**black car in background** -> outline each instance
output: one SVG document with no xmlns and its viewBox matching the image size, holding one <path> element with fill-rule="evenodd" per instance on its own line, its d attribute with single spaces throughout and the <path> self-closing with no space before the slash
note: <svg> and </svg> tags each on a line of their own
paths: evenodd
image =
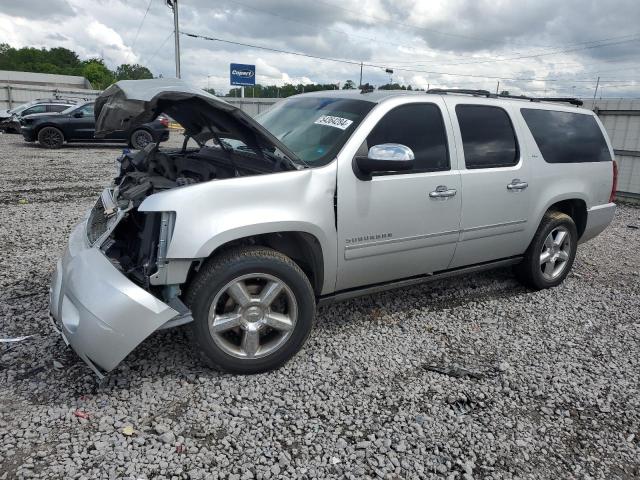
<svg viewBox="0 0 640 480">
<path fill-rule="evenodd" d="M 74 105 L 59 113 L 48 113 L 34 114 L 22 117 L 20 121 L 22 135 L 26 141 L 33 142 L 37 140 L 42 147 L 49 148 L 60 148 L 64 142 L 92 142 L 127 143 L 131 148 L 141 149 L 151 142 L 157 143 L 169 139 L 168 117 L 162 115 L 152 122 L 146 123 L 129 130 L 115 132 L 98 139 L 94 138 L 95 125 L 94 108 L 93 101 L 79 105 Z"/>
<path fill-rule="evenodd" d="M 7 133 L 20 133 L 20 117 L 38 113 L 56 113 L 61 112 L 67 109 L 71 106 L 86 102 L 86 100 L 68 99 L 59 98 L 61 99 L 40 99 L 29 102 L 9 110 L 0 111 L 0 131 Z"/>
</svg>

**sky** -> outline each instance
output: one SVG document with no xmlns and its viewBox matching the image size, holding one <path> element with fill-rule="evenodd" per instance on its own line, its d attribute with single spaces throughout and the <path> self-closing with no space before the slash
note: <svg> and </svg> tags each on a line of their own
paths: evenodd
<svg viewBox="0 0 640 480">
<path fill-rule="evenodd" d="M 385 0 L 179 0 L 180 31 L 257 46 L 344 61 L 338 62 L 180 35 L 182 78 L 198 86 L 214 88 L 222 94 L 229 90 L 229 63 L 256 64 L 257 83 L 282 85 L 286 83 L 331 83 L 343 85 L 347 78 L 359 83 L 361 61 L 363 66 L 363 82 L 380 85 L 390 81 L 421 88 L 470 88 L 532 95 L 593 97 L 597 80 L 600 76 L 598 97 L 640 97 L 640 1 L 634 0 Z M 122 63 L 142 63 L 157 76 L 175 77 L 173 15 L 165 0 L 0 0 L 0 41 L 16 47 L 65 47 L 76 51 L 82 59 L 101 57 L 112 68 Z"/>
</svg>

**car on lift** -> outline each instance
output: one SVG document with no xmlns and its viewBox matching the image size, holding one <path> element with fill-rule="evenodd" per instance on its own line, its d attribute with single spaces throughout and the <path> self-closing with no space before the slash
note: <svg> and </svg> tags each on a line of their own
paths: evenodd
<svg viewBox="0 0 640 480">
<path fill-rule="evenodd" d="M 482 91 L 321 91 L 289 97 L 255 119 L 225 101 L 175 79 L 120 81 L 104 91 L 96 101 L 96 133 L 104 136 L 124 126 L 131 131 L 165 111 L 186 129 L 182 149 L 164 149 L 155 144 L 121 155 L 119 173 L 71 235 L 69 245 L 52 276 L 50 314 L 65 340 L 99 376 L 115 368 L 134 348 L 155 331 L 187 324 L 195 350 L 209 365 L 236 373 L 255 373 L 277 368 L 298 352 L 311 332 L 316 305 L 493 268 L 512 266 L 518 279 L 534 291 L 559 286 L 570 272 L 579 245 L 602 233 L 614 216 L 617 171 L 610 142 L 597 116 L 575 99 L 514 98 Z"/>
<path fill-rule="evenodd" d="M 58 98 L 52 99 L 39 99 L 21 105 L 12 109 L 6 110 L 0 112 L 0 131 L 7 133 L 20 133 L 20 121 L 21 117 L 38 113 L 56 113 L 61 112 L 67 109 L 72 105 L 76 105 L 84 100 Z"/>
<path fill-rule="evenodd" d="M 150 143 L 158 143 L 169 139 L 169 120 L 167 116 L 160 114 L 153 120 L 130 128 L 116 130 L 100 138 L 94 136 L 95 129 L 94 102 L 85 102 L 79 105 L 73 105 L 58 113 L 37 113 L 21 117 L 20 122 L 22 135 L 27 142 L 38 142 L 41 147 L 48 148 L 59 148 L 66 142 L 93 142 L 126 143 L 133 149 L 142 149 Z"/>
</svg>

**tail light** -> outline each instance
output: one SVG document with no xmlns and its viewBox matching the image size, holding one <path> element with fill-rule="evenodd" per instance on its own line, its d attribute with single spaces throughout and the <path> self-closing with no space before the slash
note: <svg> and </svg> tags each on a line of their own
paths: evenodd
<svg viewBox="0 0 640 480">
<path fill-rule="evenodd" d="M 614 159 L 612 163 L 613 167 L 613 176 L 612 187 L 610 196 L 609 201 L 611 203 L 615 201 L 617 188 L 618 176 L 618 168 L 617 164 L 615 160 Z"/>
<path fill-rule="evenodd" d="M 168 117 L 162 115 L 158 117 L 158 120 L 162 126 L 167 127 L 169 126 L 169 121 Z"/>
</svg>

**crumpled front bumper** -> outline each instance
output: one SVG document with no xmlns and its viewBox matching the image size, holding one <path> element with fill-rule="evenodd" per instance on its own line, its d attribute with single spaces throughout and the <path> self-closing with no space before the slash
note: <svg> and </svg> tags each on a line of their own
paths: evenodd
<svg viewBox="0 0 640 480">
<path fill-rule="evenodd" d="M 64 339 L 89 366 L 99 375 L 112 370 L 138 345 L 153 332 L 168 321 L 179 315 L 177 311 L 131 281 L 118 270 L 98 248 L 90 247 L 86 239 L 84 222 L 75 227 L 69 239 L 69 244 L 63 258 L 58 262 L 52 278 L 50 290 L 50 312 L 56 326 L 60 331 Z"/>
</svg>

